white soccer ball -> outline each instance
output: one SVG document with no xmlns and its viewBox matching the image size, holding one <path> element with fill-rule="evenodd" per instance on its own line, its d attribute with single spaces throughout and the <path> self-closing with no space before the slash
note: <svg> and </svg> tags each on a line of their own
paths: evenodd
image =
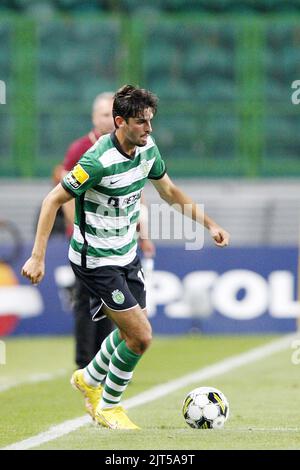
<svg viewBox="0 0 300 470">
<path fill-rule="evenodd" d="M 190 392 L 183 401 L 182 411 L 185 421 L 190 427 L 198 429 L 219 429 L 223 427 L 229 415 L 229 404 L 227 399 L 223 393 L 217 389 L 212 387 L 198 387 Z"/>
</svg>

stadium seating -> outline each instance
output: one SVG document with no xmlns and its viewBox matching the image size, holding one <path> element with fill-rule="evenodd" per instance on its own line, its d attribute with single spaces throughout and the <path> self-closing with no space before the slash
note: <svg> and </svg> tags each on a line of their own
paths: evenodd
<svg viewBox="0 0 300 470">
<path fill-rule="evenodd" d="M 199 76 L 210 76 L 215 75 L 231 79 L 233 78 L 232 55 L 231 51 L 229 52 L 221 47 L 209 47 L 209 45 L 200 45 L 189 48 L 184 63 L 185 74 L 188 76 L 191 81 L 197 80 Z"/>
<path fill-rule="evenodd" d="M 299 163 L 300 158 L 299 151 L 300 146 L 299 125 L 299 118 L 297 114 L 291 115 L 285 112 L 278 113 L 267 114 L 265 118 L 265 143 L 264 152 L 262 160 L 262 164 L 261 173 L 265 175 L 278 175 L 283 174 L 293 176 L 295 176 L 295 168 Z"/>
<path fill-rule="evenodd" d="M 1 142 L 1 150 L 0 167 L 0 171 L 1 175 L 14 176 L 16 170 L 13 165 L 11 148 L 12 142 L 12 135 L 11 131 L 12 127 L 12 119 L 8 114 L 0 113 Z"/>
<path fill-rule="evenodd" d="M 56 0 L 55 4 L 57 8 L 61 10 L 70 12 L 74 13 L 91 12 L 95 12 L 100 11 L 104 8 L 105 2 L 100 0 L 90 0 L 87 2 L 82 2 L 82 0 Z"/>
<path fill-rule="evenodd" d="M 6 105 L 0 105 L 0 118 L 1 140 L 0 173 L 3 175 L 8 175 L 12 176 L 14 174 L 14 170 L 12 160 L 12 131 L 13 121 L 11 113 L 11 106 L 9 106 L 12 95 L 12 90 L 10 86 L 11 82 L 12 69 L 11 52 L 12 54 L 11 39 L 11 26 L 7 23 L 0 23 L 0 80 L 4 82 L 5 90 Z M 6 47 L 3 47 L 4 43 Z"/>
<path fill-rule="evenodd" d="M 107 23 L 101 22 L 101 26 L 96 21 L 88 24 L 77 24 L 73 22 L 67 23 L 60 21 L 44 25 L 39 31 L 40 46 L 39 51 L 39 77 L 44 89 L 50 88 L 46 85 L 51 77 L 58 94 L 58 99 L 62 98 L 63 93 L 66 92 L 66 99 L 78 99 L 78 95 L 84 90 L 92 88 L 92 93 L 84 92 L 84 98 L 92 99 L 96 87 L 100 91 L 107 89 L 114 89 L 116 85 L 118 58 L 117 41 L 119 37 L 118 25 L 114 21 Z"/>
<path fill-rule="evenodd" d="M 49 0 L 47 3 L 42 0 L 1 0 L 0 8 L 12 9 L 18 11 L 22 10 L 35 11 L 40 11 L 45 7 L 73 14 L 87 12 L 98 12 L 104 10 L 116 10 L 116 11 L 133 13 L 137 11 L 153 10 L 171 12 L 184 12 L 191 11 L 221 13 L 226 13 L 271 12 L 298 11 L 300 10 L 299 0 L 261 0 L 181 0 L 148 0 L 141 2 L 138 0 L 89 0 L 87 3 L 80 0 Z"/>
<path fill-rule="evenodd" d="M 291 17 L 238 18 L 228 17 L 178 16 L 140 13 L 130 18 L 126 17 L 93 15 L 86 17 L 68 15 L 51 17 L 39 21 L 26 18 L 19 20 L 15 29 L 9 18 L 0 20 L 0 42 L 8 47 L 0 47 L 0 80 L 9 81 L 8 93 L 17 92 L 13 105 L 1 110 L 1 121 L 9 136 L 0 148 L 3 176 L 11 174 L 13 166 L 2 162 L 12 162 L 11 152 L 20 166 L 31 160 L 22 174 L 45 177 L 50 174 L 53 166 L 60 161 L 70 141 L 85 133 L 90 128 L 90 112 L 93 99 L 100 92 L 117 89 L 124 82 L 142 85 L 156 93 L 160 100 L 159 112 L 154 121 L 155 135 L 174 175 L 197 176 L 220 176 L 237 175 L 252 176 L 281 174 L 300 175 L 300 144 L 297 126 L 297 107 L 291 104 L 292 81 L 300 78 L 299 44 L 300 36 L 297 18 Z M 32 123 L 30 132 L 38 122 L 36 146 L 26 129 L 19 135 L 15 146 L 13 130 L 22 107 L 23 98 L 31 106 L 28 118 Z M 69 12 L 78 7 L 77 0 L 60 0 L 55 5 Z M 180 4 L 180 0 L 161 2 L 157 0 L 152 3 L 155 8 Z M 16 0 L 14 6 L 38 5 L 34 0 Z M 219 1 L 219 8 L 233 8 L 234 1 Z M 217 2 L 199 1 L 199 6 L 217 8 Z M 181 161 L 183 153 L 188 155 L 188 164 Z M 127 5 L 133 8 L 136 0 L 127 0 Z M 281 2 L 273 0 L 273 7 L 279 8 Z M 124 6 L 126 2 L 115 2 L 115 6 Z M 27 55 L 31 65 L 25 68 Z M 282 165 L 282 157 L 290 163 Z M 197 4 L 191 0 L 186 5 Z M 18 149 L 22 149 L 22 159 Z"/>
<path fill-rule="evenodd" d="M 87 132 L 91 125 L 90 115 L 92 103 L 95 96 L 104 91 L 115 90 L 118 85 L 119 54 L 123 53 L 117 46 L 119 42 L 120 32 L 119 22 L 113 20 L 107 21 L 99 19 L 87 22 L 60 19 L 46 22 L 38 27 L 39 46 L 37 50 L 38 76 L 37 96 L 39 119 L 38 146 L 38 153 L 43 149 L 44 157 L 37 169 L 37 175 L 44 176 L 51 173 L 51 169 L 57 162 L 61 160 L 67 147 L 71 141 Z"/>
<path fill-rule="evenodd" d="M 162 26 L 162 22 L 155 21 L 155 23 L 146 23 L 144 34 L 146 35 L 145 50 L 143 58 L 144 74 L 146 81 L 151 85 L 154 81 L 158 90 L 166 87 L 166 83 L 178 85 L 179 96 L 184 97 L 188 94 L 185 89 L 190 88 L 190 97 L 198 93 L 201 88 L 209 87 L 212 80 L 224 82 L 224 95 L 228 96 L 228 82 L 234 80 L 234 35 L 228 33 L 225 28 L 218 28 L 216 24 L 207 25 L 203 22 L 189 22 L 185 24 L 179 24 L 175 22 Z M 161 86 L 158 85 L 159 81 L 163 82 Z"/>
<path fill-rule="evenodd" d="M 0 79 L 7 80 L 10 74 L 11 60 L 10 61 L 11 53 L 11 29 L 9 25 L 10 24 L 0 23 L 0 45 L 5 45 L 5 47 L 0 47 Z"/>
</svg>

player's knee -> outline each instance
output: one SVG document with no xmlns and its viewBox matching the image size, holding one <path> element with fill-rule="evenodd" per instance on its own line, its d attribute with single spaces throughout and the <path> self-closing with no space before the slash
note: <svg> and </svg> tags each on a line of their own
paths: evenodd
<svg viewBox="0 0 300 470">
<path fill-rule="evenodd" d="M 140 348 L 142 353 L 146 351 L 150 346 L 152 341 L 152 334 L 150 330 L 148 333 L 148 334 L 143 335 L 143 336 L 140 341 Z"/>
<path fill-rule="evenodd" d="M 149 347 L 152 341 L 152 333 L 151 328 L 147 329 L 147 330 L 135 335 L 131 338 L 130 338 L 128 342 L 128 346 L 136 353 L 139 354 L 143 354 Z"/>
</svg>

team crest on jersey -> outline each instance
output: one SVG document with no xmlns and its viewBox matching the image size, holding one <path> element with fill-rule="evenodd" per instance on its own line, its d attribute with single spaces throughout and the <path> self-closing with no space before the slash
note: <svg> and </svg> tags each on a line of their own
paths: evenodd
<svg viewBox="0 0 300 470">
<path fill-rule="evenodd" d="M 125 300 L 125 296 L 124 295 L 120 290 L 117 289 L 112 292 L 112 298 L 115 303 L 121 305 L 119 304 L 123 304 Z"/>
<path fill-rule="evenodd" d="M 141 170 L 144 177 L 148 176 L 149 170 L 148 164 L 147 160 L 143 159 L 145 160 L 142 160 L 141 165 Z"/>
<path fill-rule="evenodd" d="M 80 164 L 77 164 L 73 169 L 72 171 L 67 174 L 66 179 L 72 188 L 77 189 L 89 179 L 89 175 Z"/>
</svg>

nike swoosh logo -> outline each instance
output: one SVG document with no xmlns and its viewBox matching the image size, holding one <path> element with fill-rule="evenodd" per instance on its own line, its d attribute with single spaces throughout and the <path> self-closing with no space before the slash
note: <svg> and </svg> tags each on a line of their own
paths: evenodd
<svg viewBox="0 0 300 470">
<path fill-rule="evenodd" d="M 114 184 L 118 182 L 118 180 L 119 182 L 121 178 L 113 181 L 111 179 L 110 184 Z"/>
</svg>

